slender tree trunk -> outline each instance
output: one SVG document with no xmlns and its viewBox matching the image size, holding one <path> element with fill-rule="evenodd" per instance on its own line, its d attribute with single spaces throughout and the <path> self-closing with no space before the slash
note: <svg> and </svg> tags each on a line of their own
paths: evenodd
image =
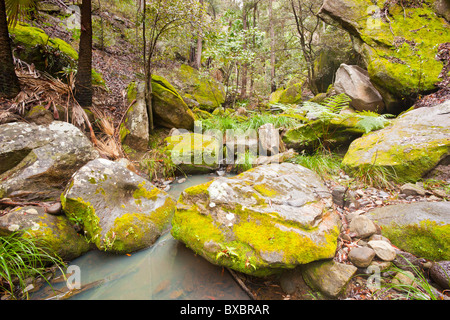
<svg viewBox="0 0 450 320">
<path fill-rule="evenodd" d="M 200 29 L 197 36 L 197 44 L 195 61 L 195 65 L 198 70 L 201 68 L 202 47 L 202 44 L 203 38 L 201 34 L 202 32 Z M 203 0 L 198 1 L 203 5 Z"/>
<path fill-rule="evenodd" d="M 0 0 L 0 97 L 7 98 L 14 98 L 21 90 L 19 81 L 15 71 L 8 29 L 5 5 L 5 0 Z"/>
<path fill-rule="evenodd" d="M 241 87 L 241 92 L 240 97 L 241 99 L 245 99 L 247 95 L 247 77 L 248 63 L 246 62 L 242 64 Z M 243 30 L 245 33 L 248 29 L 248 23 L 247 14 L 248 10 L 246 5 L 244 1 L 243 9 L 243 13 L 242 17 L 243 23 Z M 244 52 L 248 48 L 247 37 L 245 37 L 244 42 L 243 48 Z"/>
<path fill-rule="evenodd" d="M 270 32 L 271 46 L 270 59 L 271 77 L 270 75 L 271 83 L 271 92 L 272 92 L 276 91 L 275 74 L 275 34 L 274 27 L 273 14 L 273 10 L 272 3 L 273 5 L 273 0 L 269 0 L 269 18 Z"/>
<path fill-rule="evenodd" d="M 91 0 L 83 0 L 81 10 L 81 32 L 79 50 L 78 69 L 75 81 L 75 98 L 82 107 L 88 107 L 92 105 L 92 97 L 93 93 L 92 84 L 92 29 L 91 6 Z"/>
<path fill-rule="evenodd" d="M 150 37 L 151 39 L 149 49 L 147 53 L 146 20 L 146 16 L 147 12 L 145 2 L 144 0 L 143 9 L 143 59 L 144 63 L 145 83 L 145 99 L 146 103 L 149 126 L 149 133 L 151 133 L 154 129 L 153 113 L 152 98 L 152 57 L 154 49 L 153 42 L 154 44 L 154 36 Z M 153 36 L 153 30 L 151 30 Z"/>
</svg>

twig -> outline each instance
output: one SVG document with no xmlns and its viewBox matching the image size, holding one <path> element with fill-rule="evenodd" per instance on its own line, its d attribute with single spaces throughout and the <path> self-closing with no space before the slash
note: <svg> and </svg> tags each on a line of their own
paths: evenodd
<svg viewBox="0 0 450 320">
<path fill-rule="evenodd" d="M 228 268 L 226 268 L 231 275 L 238 284 L 246 293 L 250 298 L 252 300 L 256 300 L 256 298 L 255 297 L 244 283 L 237 275 L 233 270 L 227 267 Z"/>
</svg>

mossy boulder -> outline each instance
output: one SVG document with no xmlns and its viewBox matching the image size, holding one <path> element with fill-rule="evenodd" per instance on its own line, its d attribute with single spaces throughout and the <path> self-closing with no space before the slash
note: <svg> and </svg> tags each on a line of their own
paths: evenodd
<svg viewBox="0 0 450 320">
<path fill-rule="evenodd" d="M 416 203 L 392 205 L 371 210 L 366 215 L 381 227 L 382 232 L 396 247 L 420 257 L 436 261 L 446 260 L 450 260 L 450 202 L 420 202 Z"/>
<path fill-rule="evenodd" d="M 165 192 L 157 188 L 148 181 L 129 170 L 121 164 L 104 159 L 97 159 L 88 163 L 74 174 L 73 178 L 61 196 L 63 210 L 71 219 L 78 222 L 83 229 L 88 239 L 96 245 L 98 249 L 120 254 L 128 253 L 151 246 L 168 226 L 175 209 L 175 201 Z"/>
<path fill-rule="evenodd" d="M 66 122 L 54 121 L 47 126 L 19 122 L 0 125 L 0 198 L 5 197 L 27 200 L 53 200 L 58 199 L 67 182 L 76 171 L 88 162 L 100 156 L 87 137 L 77 128 Z"/>
<path fill-rule="evenodd" d="M 358 124 L 365 118 L 357 113 L 347 114 L 334 114 L 328 113 L 324 115 L 319 114 L 318 117 L 314 117 L 297 127 L 286 130 L 283 135 L 282 139 L 287 148 L 292 148 L 298 151 L 306 150 L 311 151 L 322 145 L 326 145 L 328 147 L 335 148 L 348 146 L 351 142 L 360 137 L 365 133 L 365 129 Z"/>
<path fill-rule="evenodd" d="M 329 16 L 341 24 L 353 37 L 355 49 L 362 55 L 372 82 L 379 88 L 383 98 L 387 95 L 396 99 L 397 109 L 405 110 L 410 102 L 410 97 L 437 89 L 436 84 L 440 81 L 438 77 L 443 67 L 442 63 L 435 59 L 437 52 L 437 44 L 448 42 L 450 31 L 450 25 L 445 19 L 436 14 L 436 8 L 428 2 L 422 2 L 416 5 L 402 4 L 398 1 L 389 3 L 385 1 L 378 2 L 378 8 L 371 0 L 325 0 L 320 14 Z M 388 17 L 380 17 L 380 11 L 385 5 L 388 10 Z M 390 113 L 394 112 L 393 106 L 387 106 Z"/>
<path fill-rule="evenodd" d="M 90 246 L 84 237 L 76 232 L 70 220 L 64 216 L 58 216 L 47 214 L 43 207 L 25 206 L 27 207 L 18 207 L 6 214 L 0 217 L 0 236 L 5 236 L 16 232 L 25 237 L 31 237 L 38 240 L 42 248 L 46 248 L 57 254 L 64 260 L 72 260 L 80 256 L 89 250 Z"/>
<path fill-rule="evenodd" d="M 368 169 L 388 171 L 402 180 L 415 182 L 424 176 L 450 154 L 450 100 L 434 107 L 414 109 L 405 113 L 392 121 L 392 124 L 383 129 L 368 134 L 352 142 L 342 162 L 343 167 L 351 173 Z"/>
<path fill-rule="evenodd" d="M 15 55 L 20 59 L 30 64 L 34 64 L 37 70 L 45 71 L 54 76 L 61 76 L 61 72 L 67 67 L 76 68 L 78 57 L 78 52 L 68 43 L 61 39 L 49 37 L 42 29 L 23 23 L 18 23 L 15 27 L 9 29 L 12 40 L 12 44 L 15 49 Z M 105 82 L 98 71 L 92 69 L 93 85 L 105 86 Z"/>
<path fill-rule="evenodd" d="M 155 123 L 161 126 L 169 128 L 174 128 L 192 130 L 194 127 L 195 116 L 194 115 L 176 89 L 163 77 L 156 75 L 152 75 L 152 104 Z"/>
<path fill-rule="evenodd" d="M 300 103 L 303 99 L 302 83 L 296 83 L 291 85 L 286 88 L 281 88 L 272 93 L 270 98 L 269 101 L 270 103 L 291 104 L 295 104 Z"/>
<path fill-rule="evenodd" d="M 211 111 L 220 106 L 225 102 L 225 91 L 222 84 L 214 79 L 211 75 L 202 73 L 198 70 L 188 65 L 181 65 L 180 68 L 173 70 L 173 82 L 183 97 L 185 101 L 193 101 L 194 105 L 202 110 Z"/>
<path fill-rule="evenodd" d="M 220 161 L 223 157 L 223 147 L 219 140 L 212 136 L 195 133 L 184 133 L 169 136 L 165 140 L 167 144 L 165 152 L 170 158 L 173 164 L 177 166 L 181 172 L 188 174 L 209 173 L 218 169 Z"/>
<path fill-rule="evenodd" d="M 184 243 L 195 252 L 214 264 L 228 267 L 237 271 L 256 276 L 263 276 L 276 273 L 288 268 L 318 260 L 332 258 L 335 253 L 340 226 L 339 215 L 332 209 L 331 195 L 315 173 L 301 166 L 288 163 L 259 166 L 232 178 L 219 177 L 213 181 L 184 190 L 178 201 L 176 212 L 172 221 L 172 235 Z"/>
</svg>

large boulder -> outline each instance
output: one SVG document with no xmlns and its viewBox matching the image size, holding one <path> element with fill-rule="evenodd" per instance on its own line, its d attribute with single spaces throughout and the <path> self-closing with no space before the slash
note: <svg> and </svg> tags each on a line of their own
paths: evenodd
<svg viewBox="0 0 450 320">
<path fill-rule="evenodd" d="M 30 26 L 28 24 L 19 22 L 15 27 L 9 29 L 12 40 L 12 45 L 14 49 L 14 54 L 20 59 L 35 66 L 37 70 L 47 72 L 56 77 L 60 76 L 65 68 L 76 68 L 78 57 L 78 52 L 68 43 L 61 39 L 51 37 L 45 33 L 42 29 Z M 92 85 L 105 86 L 105 82 L 100 73 L 92 68 Z"/>
<path fill-rule="evenodd" d="M 367 216 L 380 226 L 383 234 L 397 247 L 414 255 L 436 261 L 445 260 L 450 260 L 450 202 L 419 202 L 417 203 L 392 205 L 374 209 L 368 212 Z"/>
<path fill-rule="evenodd" d="M 381 113 L 384 111 L 384 104 L 382 96 L 380 94 L 370 81 L 367 71 L 356 65 L 351 65 L 341 64 L 336 73 L 336 78 L 334 86 L 336 93 L 339 94 L 344 93 L 351 98 L 350 106 L 359 111 L 371 111 Z"/>
<path fill-rule="evenodd" d="M 221 104 L 225 102 L 225 91 L 223 85 L 208 74 L 202 73 L 198 70 L 188 65 L 182 65 L 178 68 L 173 69 L 167 77 L 184 99 L 190 107 L 197 107 L 203 110 L 212 111 L 221 106 Z"/>
<path fill-rule="evenodd" d="M 20 59 L 30 64 L 34 64 L 37 69 L 42 71 L 46 71 L 54 75 L 61 71 L 66 67 L 71 66 L 76 66 L 76 60 L 78 60 L 78 55 L 77 51 L 73 49 L 71 45 L 60 39 L 50 37 L 41 29 L 27 25 L 19 22 L 15 27 L 10 29 L 10 31 L 12 38 L 12 45 L 16 48 L 15 53 Z"/>
<path fill-rule="evenodd" d="M 83 229 L 88 239 L 96 245 L 98 249 L 121 254 L 127 253 L 151 246 L 168 226 L 175 209 L 175 201 L 165 192 L 155 187 L 148 181 L 129 170 L 120 163 L 98 158 L 88 163 L 74 174 L 73 178 L 61 196 L 61 200 L 64 212 L 73 220 L 78 222 Z"/>
<path fill-rule="evenodd" d="M 406 3 L 384 1 L 376 6 L 371 0 L 325 0 L 319 13 L 324 17 L 330 17 L 342 25 L 352 35 L 355 50 L 361 54 L 367 67 L 370 79 L 386 100 L 392 101 L 387 106 L 388 112 L 392 113 L 404 110 L 411 104 L 410 96 L 426 93 L 437 88 L 435 84 L 440 81 L 438 77 L 443 67 L 441 63 L 435 59 L 437 52 L 437 44 L 448 42 L 448 36 L 450 29 L 448 21 L 436 14 L 437 10 L 430 2 L 419 2 L 413 1 Z M 384 17 L 385 10 L 380 9 L 387 9 L 389 16 Z"/>
<path fill-rule="evenodd" d="M 309 121 L 298 126 L 287 130 L 283 134 L 282 139 L 287 148 L 292 148 L 298 151 L 307 150 L 314 150 L 320 146 L 335 148 L 342 146 L 347 146 L 354 140 L 362 136 L 366 131 L 360 124 L 367 117 L 354 113 L 351 114 L 335 114 L 319 115 L 310 119 Z"/>
<path fill-rule="evenodd" d="M 304 86 L 300 83 L 297 83 L 290 85 L 286 88 L 281 88 L 272 93 L 270 98 L 269 101 L 270 103 L 291 104 L 295 104 L 300 103 L 303 99 L 304 97 L 302 87 Z"/>
<path fill-rule="evenodd" d="M 78 128 L 66 122 L 55 121 L 47 126 L 41 126 L 20 122 L 4 124 L 0 126 L 0 198 L 5 197 L 29 200 L 35 199 L 44 200 L 53 200 L 58 199 L 66 184 L 70 179 L 73 173 L 89 161 L 99 157 L 98 153 L 89 140 Z"/>
<path fill-rule="evenodd" d="M 442 161 L 450 155 L 450 100 L 434 107 L 416 109 L 405 113 L 393 121 L 391 125 L 383 129 L 368 134 L 353 141 L 348 150 L 342 163 L 345 168 L 351 172 L 365 169 L 389 171 L 404 180 L 416 181 L 425 175 Z"/>
<path fill-rule="evenodd" d="M 90 246 L 86 239 L 75 231 L 73 225 L 69 219 L 63 215 L 57 216 L 46 213 L 43 207 L 26 206 L 17 208 L 0 217 L 0 236 L 5 236 L 14 233 L 18 233 L 24 237 L 30 237 L 38 240 L 42 248 L 47 248 L 59 255 L 64 260 L 72 260 L 80 256 L 89 250 Z"/>
<path fill-rule="evenodd" d="M 183 242 L 194 251 L 212 263 L 228 267 L 241 272 L 257 276 L 262 276 L 275 273 L 284 268 L 290 268 L 317 260 L 332 258 L 335 254 L 340 226 L 339 216 L 332 208 L 331 195 L 315 173 L 299 165 L 287 163 L 259 166 L 232 178 L 220 177 L 213 181 L 184 190 L 178 201 L 176 212 L 172 221 L 172 235 Z"/>
<path fill-rule="evenodd" d="M 152 75 L 152 103 L 154 119 L 155 123 L 163 127 L 193 130 L 194 126 L 195 117 L 194 115 L 178 92 L 167 80 L 160 76 L 156 75 Z"/>
<path fill-rule="evenodd" d="M 187 133 L 177 132 L 181 134 L 175 134 L 170 136 L 165 139 L 166 144 L 165 152 L 170 158 L 173 164 L 176 165 L 179 170 L 186 174 L 191 174 L 208 173 L 217 170 L 223 157 L 223 148 L 221 142 L 213 136 L 196 133 Z"/>
</svg>

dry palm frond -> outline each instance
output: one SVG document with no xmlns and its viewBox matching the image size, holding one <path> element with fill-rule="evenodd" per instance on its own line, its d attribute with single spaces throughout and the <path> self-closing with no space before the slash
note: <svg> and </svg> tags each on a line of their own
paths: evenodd
<svg viewBox="0 0 450 320">
<path fill-rule="evenodd" d="M 113 159 L 117 159 L 123 156 L 123 152 L 120 144 L 116 138 L 117 137 L 112 118 L 108 116 L 104 112 L 99 109 L 95 107 L 91 107 L 90 109 L 94 115 L 97 124 L 104 135 L 104 137 L 100 138 L 97 142 L 96 146 L 98 151 L 103 155 L 109 158 Z"/>
<path fill-rule="evenodd" d="M 104 138 L 97 139 L 95 146 L 98 151 L 101 155 L 109 158 L 114 160 L 123 157 L 122 149 L 114 138 L 114 137 L 109 136 L 105 136 Z"/>
<path fill-rule="evenodd" d="M 103 133 L 107 134 L 109 136 L 114 136 L 115 134 L 115 129 L 114 127 L 112 118 L 108 116 L 102 111 L 99 109 L 95 107 L 91 107 L 90 109 L 94 115 L 96 119 L 96 122 Z"/>
</svg>

